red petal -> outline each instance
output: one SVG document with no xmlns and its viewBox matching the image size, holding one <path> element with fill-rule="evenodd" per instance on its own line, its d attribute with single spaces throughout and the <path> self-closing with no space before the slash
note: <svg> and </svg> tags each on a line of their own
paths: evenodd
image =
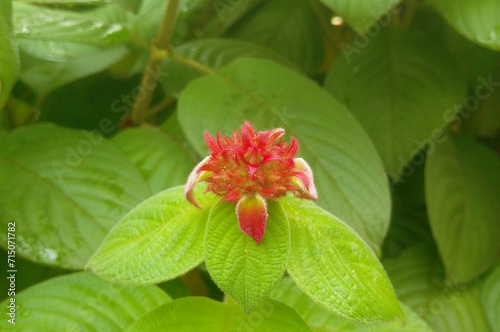
<svg viewBox="0 0 500 332">
<path fill-rule="evenodd" d="M 241 135 L 243 148 L 247 148 L 254 145 L 254 142 L 256 137 L 256 133 L 255 131 L 249 122 L 245 121 L 243 126 L 241 128 Z"/>
<path fill-rule="evenodd" d="M 290 145 L 286 151 L 284 153 L 285 157 L 288 158 L 294 158 L 298 151 L 298 142 L 292 135 Z M 302 158 L 298 158 L 298 159 L 302 159 L 303 160 Z"/>
<path fill-rule="evenodd" d="M 295 186 L 298 188 L 300 193 L 298 197 L 310 199 L 315 200 L 317 199 L 317 191 L 314 184 L 313 173 L 311 169 L 305 160 L 301 158 L 294 159 L 295 165 L 296 175 L 291 182 Z"/>
<path fill-rule="evenodd" d="M 262 133 L 267 136 L 267 147 L 270 147 L 277 144 L 278 143 L 277 141 L 283 137 L 285 133 L 284 129 L 280 128 L 275 128 L 277 129 L 273 129 L 263 132 Z"/>
<path fill-rule="evenodd" d="M 240 228 L 244 233 L 250 236 L 259 244 L 261 244 L 265 231 L 268 214 L 265 200 L 259 195 L 249 197 L 245 196 L 238 201 L 236 207 L 236 211 L 239 222 Z"/>
<path fill-rule="evenodd" d="M 217 133 L 217 136 L 216 137 L 218 146 L 222 151 L 221 138 L 221 129 L 219 129 Z M 224 136 L 222 136 L 222 140 L 226 139 L 226 137 Z"/>
<path fill-rule="evenodd" d="M 208 147 L 212 153 L 217 152 L 220 150 L 219 146 L 212 136 L 207 132 L 205 132 L 205 137 L 206 143 Z"/>
<path fill-rule="evenodd" d="M 235 189 L 226 194 L 226 195 L 223 199 L 223 201 L 230 201 L 234 203 L 235 203 L 240 200 L 241 197 L 238 189 Z"/>
<path fill-rule="evenodd" d="M 191 203 L 198 208 L 201 208 L 196 201 L 193 194 L 193 190 L 196 184 L 208 176 L 207 172 L 201 171 L 200 173 L 200 168 L 206 164 L 210 158 L 210 155 L 204 159 L 197 165 L 195 167 L 192 171 L 188 177 L 185 187 L 185 191 L 184 191 L 186 199 Z"/>
<path fill-rule="evenodd" d="M 255 131 L 251 124 L 247 121 L 244 121 L 244 125 L 241 127 L 241 131 L 243 135 L 243 132 L 247 132 L 248 135 L 255 136 Z"/>
<path fill-rule="evenodd" d="M 276 141 L 282 138 L 285 134 L 285 130 L 282 128 L 277 128 L 269 130 L 269 139 L 275 141 Z"/>
</svg>

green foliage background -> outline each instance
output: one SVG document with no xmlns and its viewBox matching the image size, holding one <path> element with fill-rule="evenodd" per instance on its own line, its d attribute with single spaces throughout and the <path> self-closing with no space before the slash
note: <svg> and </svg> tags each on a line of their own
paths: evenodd
<svg viewBox="0 0 500 332">
<path fill-rule="evenodd" d="M 8 224 L 15 222 L 17 327 L 21 331 L 80 327 L 84 330 L 131 331 L 165 330 L 192 331 L 203 325 L 205 331 L 248 330 L 273 331 L 500 331 L 500 0 L 444 0 L 180 0 L 175 21 L 162 22 L 174 29 L 167 48 L 160 47 L 156 38 L 168 0 L 10 0 L 0 2 L 0 223 L 2 268 L 8 259 Z M 259 248 L 243 263 L 254 267 L 239 276 L 238 253 L 232 250 L 224 260 L 213 253 L 232 243 L 252 248 L 231 224 L 227 206 L 216 204 L 213 197 L 198 192 L 199 201 L 215 208 L 207 227 L 208 209 L 190 211 L 180 188 L 168 189 L 184 184 L 192 168 L 207 154 L 203 132 L 231 134 L 247 119 L 259 130 L 281 127 L 300 141 L 300 154 L 314 171 L 321 210 L 286 198 L 270 207 L 275 216 L 269 229 L 273 246 Z M 365 287 L 372 276 L 382 275 L 384 266 L 405 316 L 380 325 L 362 325 L 378 317 L 395 317 L 393 310 L 361 303 L 362 295 L 377 297 L 360 287 L 337 306 L 332 296 L 341 280 Z M 129 286 L 112 283 L 82 271 L 112 230 L 111 235 L 89 266 L 100 276 Z M 135 103 L 153 99 L 138 123 Z M 8 281 L 3 275 L 1 289 L 2 308 L 6 308 Z M 144 81 L 140 78 L 157 70 L 158 87 Z M 366 276 L 344 275 L 351 270 L 366 271 Z M 318 261 L 329 270 L 308 268 Z M 364 241 L 374 252 L 357 249 Z M 0 328 L 11 328 L 4 314 Z M 292 237 L 291 244 L 275 233 Z M 276 286 L 286 268 L 289 274 Z M 307 229 L 310 237 L 296 235 Z M 115 248 L 127 248 L 118 256 Z M 382 281 L 377 291 L 386 292 Z M 233 295 L 222 301 L 223 292 Z M 145 242 L 134 240 L 141 233 Z"/>
</svg>

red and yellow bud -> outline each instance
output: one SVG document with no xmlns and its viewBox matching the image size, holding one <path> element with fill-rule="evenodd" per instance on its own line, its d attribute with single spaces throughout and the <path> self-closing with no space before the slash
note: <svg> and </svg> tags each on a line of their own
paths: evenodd
<svg viewBox="0 0 500 332">
<path fill-rule="evenodd" d="M 268 214 L 265 200 L 258 194 L 250 197 L 243 196 L 236 205 L 236 212 L 240 228 L 244 233 L 250 236 L 259 244 L 260 244 L 264 235 L 265 231 Z"/>
</svg>

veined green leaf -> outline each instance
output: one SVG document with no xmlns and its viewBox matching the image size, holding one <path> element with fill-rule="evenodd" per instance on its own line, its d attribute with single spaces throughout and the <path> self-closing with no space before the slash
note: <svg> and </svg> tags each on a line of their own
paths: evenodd
<svg viewBox="0 0 500 332">
<path fill-rule="evenodd" d="M 5 313 L 0 323 L 0 330 L 5 331 L 37 331 L 44 332 L 82 330 L 93 331 L 124 331 L 143 315 L 156 308 L 171 301 L 170 297 L 157 286 L 135 287 L 127 287 L 107 282 L 91 274 L 82 272 L 50 279 L 16 294 L 14 298 L 17 306 L 16 313 L 15 325 L 8 322 Z M 4 312 L 9 312 L 10 298 L 1 303 Z"/>
<path fill-rule="evenodd" d="M 436 251 L 426 243 L 406 249 L 397 259 L 390 259 L 383 262 L 393 284 L 399 299 L 406 304 L 418 314 L 437 332 L 446 332 L 450 331 L 459 332 L 482 331 L 490 331 L 483 312 L 475 287 L 469 288 L 464 286 L 458 287 L 451 287 L 450 283 L 444 281 L 443 269 Z"/>
<path fill-rule="evenodd" d="M 287 270 L 300 288 L 315 301 L 332 312 L 342 317 L 361 323 L 377 323 L 390 321 L 403 316 L 390 282 L 384 270 L 375 255 L 361 238 L 351 229 L 341 221 L 326 211 L 316 206 L 313 202 L 292 197 L 286 197 L 279 200 L 290 222 L 291 236 L 291 247 Z"/>
<path fill-rule="evenodd" d="M 0 142 L 0 222 L 2 226 L 0 233 L 5 240 L 8 223 L 16 223 L 16 254 L 40 263 L 75 269 L 81 269 L 94 252 L 112 227 L 131 209 L 150 195 L 149 187 L 139 172 L 118 149 L 101 136 L 91 132 L 68 129 L 47 124 L 38 124 L 11 131 Z M 2 246 L 7 247 L 6 241 L 2 241 Z"/>
<path fill-rule="evenodd" d="M 150 128 L 139 128 L 122 131 L 112 138 L 112 142 L 121 149 L 141 172 L 148 182 L 154 194 L 171 187 L 185 183 L 189 173 L 195 165 L 195 160 L 192 159 L 190 155 L 176 139 L 162 131 Z"/>
<path fill-rule="evenodd" d="M 140 38 L 147 41 L 153 41 L 156 35 L 161 22 L 162 17 L 168 2 L 163 0 L 145 0 L 142 1 L 137 13 L 136 21 L 137 27 L 137 33 Z"/>
<path fill-rule="evenodd" d="M 216 69 L 224 66 L 236 59 L 242 57 L 266 58 L 287 65 L 294 66 L 291 62 L 279 54 L 270 49 L 260 45 L 240 40 L 209 38 L 205 39 L 195 40 L 181 45 L 172 51 L 177 54 L 200 63 L 210 69 Z M 164 89 L 169 93 L 177 94 L 182 91 L 189 82 L 194 79 L 205 74 L 201 71 L 168 57 L 162 64 L 162 71 L 169 75 L 167 79 L 162 81 Z"/>
<path fill-rule="evenodd" d="M 242 20 L 266 0 L 253 0 L 237 1 L 215 0 L 211 0 L 210 17 L 203 28 L 200 37 L 209 38 L 216 36 L 222 36 L 235 24 Z"/>
<path fill-rule="evenodd" d="M 248 14 L 244 19 L 238 21 L 228 32 L 228 37 L 246 40 L 269 47 L 292 61 L 298 65 L 308 74 L 312 75 L 316 74 L 323 61 L 324 52 L 320 26 L 312 8 L 307 0 L 275 0 L 273 1 L 265 1 Z"/>
<path fill-rule="evenodd" d="M 16 256 L 14 259 L 15 263 L 16 277 L 15 290 L 16 294 L 31 286 L 47 279 L 74 272 L 74 271 L 63 269 L 57 267 L 38 264 L 28 260 L 20 256 Z M 9 264 L 8 252 L 0 247 L 0 259 Z M 0 282 L 0 287 L 7 290 L 10 288 L 10 279 L 4 278 Z M 8 291 L 0 295 L 0 301 L 3 301 L 8 295 Z M 10 266 L 7 263 L 5 266 Z"/>
<path fill-rule="evenodd" d="M 0 110 L 2 109 L 10 93 L 12 87 L 16 81 L 18 76 L 20 67 L 17 47 L 12 32 L 12 4 L 11 0 L 5 0 L 0 5 L 0 82 Z"/>
<path fill-rule="evenodd" d="M 243 331 L 275 332 L 279 331 L 296 332 L 311 331 L 307 325 L 293 309 L 277 301 L 267 300 L 257 307 L 252 314 L 246 315 L 237 304 L 217 302 L 207 298 L 188 297 L 173 301 L 158 308 L 145 315 L 130 328 L 129 332 L 155 331 L 160 332 L 164 331 L 187 332 L 199 331 L 208 332 Z"/>
<path fill-rule="evenodd" d="M 64 42 L 79 43 L 97 46 L 105 46 L 122 42 L 128 39 L 131 34 L 128 24 L 129 16 L 123 8 L 117 5 L 111 5 L 93 10 L 88 12 L 80 13 L 44 7 L 16 1 L 14 4 L 14 32 L 17 38 L 31 40 L 43 40 L 53 42 Z"/>
<path fill-rule="evenodd" d="M 67 61 L 80 56 L 91 56 L 92 53 L 98 53 L 100 48 L 95 46 L 84 44 L 68 42 L 55 42 L 44 40 L 33 40 L 17 39 L 17 41 L 23 60 L 28 58 L 27 63 L 32 62 L 31 64 L 38 59 L 40 59 L 55 62 Z M 26 54 L 26 58 L 22 56 Z"/>
<path fill-rule="evenodd" d="M 487 270 L 500 259 L 500 206 L 497 201 L 500 194 L 500 160 L 496 154 L 487 147 L 476 142 L 471 138 L 464 136 L 452 136 L 444 142 L 436 146 L 435 151 L 428 151 L 426 166 L 426 197 L 431 229 L 445 267 L 447 278 L 454 283 L 466 283 L 472 280 Z"/>
<path fill-rule="evenodd" d="M 496 50 L 500 50 L 500 6 L 497 0 L 484 0 L 480 1 L 460 0 L 455 1 L 447 0 L 432 0 L 428 2 L 448 21 L 448 23 L 452 26 L 459 32 L 471 40 L 479 44 Z"/>
<path fill-rule="evenodd" d="M 358 48 L 354 46 L 345 46 L 349 53 L 344 53 L 345 57 L 339 57 L 330 71 L 325 82 L 325 87 L 356 116 L 372 139 L 383 161 L 385 168 L 394 179 L 399 179 L 404 167 L 426 144 L 435 145 L 444 135 L 443 129 L 453 118 L 463 100 L 465 93 L 465 82 L 452 57 L 440 52 L 431 37 L 412 31 L 406 31 L 390 28 L 383 30 L 371 40 L 365 48 Z"/>
<path fill-rule="evenodd" d="M 216 205 L 212 209 L 206 232 L 204 245 L 205 257 L 208 270 L 212 278 L 223 291 L 235 299 L 246 313 L 251 312 L 257 304 L 266 298 L 282 277 L 287 263 L 290 241 L 290 233 L 287 219 L 281 207 L 275 202 L 269 201 L 268 206 L 269 215 L 263 240 L 260 245 L 255 242 L 253 238 L 243 233 L 240 229 L 235 211 L 235 204 L 228 202 L 222 202 Z"/>
<path fill-rule="evenodd" d="M 17 2 L 24 2 L 36 4 L 49 4 L 70 5 L 76 5 L 80 4 L 89 5 L 102 5 L 109 4 L 111 0 L 14 0 Z"/>
<path fill-rule="evenodd" d="M 90 261 L 87 266 L 98 275 L 108 280 L 125 284 L 151 284 L 174 278 L 192 269 L 203 260 L 203 239 L 211 207 L 217 200 L 217 195 L 210 193 L 203 194 L 205 188 L 201 183 L 195 190 L 195 194 L 202 209 L 195 208 L 184 196 L 184 187 L 177 187 L 161 192 L 145 201 L 130 212 L 114 227 Z"/>
<path fill-rule="evenodd" d="M 86 55 L 90 56 L 94 53 L 102 52 L 101 47 L 114 45 L 122 43 L 130 38 L 133 29 L 130 25 L 131 14 L 118 5 L 110 5 L 79 13 L 60 9 L 52 9 L 23 2 L 16 1 L 14 7 L 14 30 L 21 52 L 35 58 L 53 61 L 66 61 L 75 57 Z M 77 73 L 83 70 L 80 68 L 76 68 Z M 93 64 L 98 68 L 98 64 Z"/>
<path fill-rule="evenodd" d="M 399 11 L 393 10 L 389 10 L 402 0 L 352 0 L 348 1 L 336 0 L 319 0 L 322 2 L 334 11 L 349 23 L 358 33 L 362 34 L 368 30 L 381 16 L 389 12 L 389 15 L 397 15 Z"/>
<path fill-rule="evenodd" d="M 387 230 L 390 216 L 390 200 L 387 180 L 380 160 L 371 142 L 364 131 L 351 115 L 325 91 L 306 78 L 289 69 L 269 61 L 258 59 L 238 59 L 222 69 L 216 74 L 211 74 L 191 82 L 181 95 L 179 102 L 179 120 L 189 140 L 200 154 L 204 156 L 206 149 L 202 134 L 206 130 L 214 135 L 220 128 L 227 135 L 242 125 L 244 120 L 248 120 L 259 130 L 281 127 L 298 139 L 300 147 L 299 154 L 311 165 L 318 190 L 318 203 L 338 215 L 349 224 L 377 251 Z"/>
<path fill-rule="evenodd" d="M 419 166 L 414 166 L 411 162 L 403 172 L 404 180 L 393 184 L 392 190 L 392 209 L 391 224 L 383 245 L 383 258 L 396 257 L 405 248 L 418 243 L 432 241 L 432 235 L 429 224 L 425 202 L 424 185 L 424 165 L 425 157 L 422 151 L 422 155 L 418 155 L 413 161 L 418 161 Z"/>
<path fill-rule="evenodd" d="M 500 331 L 500 264 L 497 265 L 482 282 L 481 289 L 481 301 L 483 310 L 491 327 L 493 332 L 497 332 Z"/>
<path fill-rule="evenodd" d="M 105 69 L 119 60 L 126 55 L 128 51 L 126 47 L 122 45 L 119 45 L 104 49 L 97 49 L 93 52 L 87 54 L 83 54 L 75 58 L 64 61 L 38 61 L 28 68 L 24 69 L 21 74 L 20 79 L 40 95 L 45 94 L 63 85 L 76 80 L 80 78 L 85 77 Z"/>
<path fill-rule="evenodd" d="M 272 293 L 271 297 L 284 303 L 292 308 L 306 321 L 313 331 L 322 332 L 334 331 L 351 332 L 396 332 L 400 331 L 417 332 L 432 332 L 433 330 L 420 317 L 404 304 L 401 304 L 402 309 L 405 316 L 405 320 L 398 318 L 391 322 L 374 325 L 369 325 L 359 324 L 335 315 L 328 311 L 318 304 L 314 302 L 304 293 L 298 288 L 292 279 L 287 277 L 282 280 Z"/>
<path fill-rule="evenodd" d="M 208 15 L 216 5 L 217 1 L 209 0 L 180 0 L 178 6 L 175 25 L 171 39 L 171 45 L 178 45 L 189 38 L 198 37 L 201 33 L 200 29 L 206 22 Z M 135 19 L 137 37 L 148 42 L 152 42 L 157 34 L 168 2 L 164 0 L 142 0 L 137 10 L 137 15 Z"/>
</svg>

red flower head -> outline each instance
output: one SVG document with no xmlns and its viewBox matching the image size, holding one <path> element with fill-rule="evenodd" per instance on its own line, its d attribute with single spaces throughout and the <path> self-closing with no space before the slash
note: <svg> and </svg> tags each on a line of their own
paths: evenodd
<svg viewBox="0 0 500 332">
<path fill-rule="evenodd" d="M 285 196 L 288 191 L 294 192 L 296 197 L 317 200 L 317 194 L 313 179 L 313 174 L 308 164 L 301 158 L 294 158 L 298 150 L 298 142 L 293 136 L 290 143 L 283 143 L 284 130 L 280 128 L 266 131 L 256 132 L 246 120 L 241 129 L 241 136 L 236 130 L 231 137 L 225 137 L 218 132 L 216 139 L 205 132 L 205 139 L 211 154 L 198 164 L 189 175 L 185 189 L 185 196 L 193 205 L 200 208 L 193 196 L 193 188 L 201 180 L 208 182 L 207 190 L 224 197 L 222 201 L 229 201 L 236 204 L 236 212 L 241 230 L 260 244 L 264 235 L 268 213 L 267 214 L 266 199 L 275 199 Z"/>
</svg>

